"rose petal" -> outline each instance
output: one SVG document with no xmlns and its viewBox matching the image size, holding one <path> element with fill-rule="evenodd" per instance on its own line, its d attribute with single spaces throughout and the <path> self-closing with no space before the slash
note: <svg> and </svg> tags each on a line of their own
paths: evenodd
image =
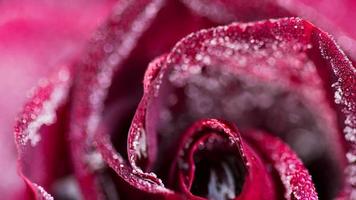
<svg viewBox="0 0 356 200">
<path fill-rule="evenodd" d="M 102 110 L 103 102 L 107 89 L 110 84 L 112 75 L 115 68 L 120 68 L 123 61 L 128 55 L 133 48 L 137 39 L 147 27 L 161 5 L 163 1 L 143 1 L 132 1 L 121 3 L 113 13 L 109 20 L 96 34 L 92 42 L 88 47 L 88 53 L 76 66 L 81 73 L 79 73 L 74 85 L 73 99 L 74 99 L 71 119 L 73 119 L 70 132 L 72 155 L 76 172 L 81 188 L 86 199 L 99 199 L 100 193 L 94 173 L 88 166 L 87 161 L 83 160 L 90 153 L 96 154 L 91 151 L 93 132 L 96 128 L 99 115 Z"/>
<path fill-rule="evenodd" d="M 290 16 L 302 17 L 308 20 L 334 35 L 345 51 L 350 54 L 351 58 L 355 61 L 356 57 L 355 47 L 356 45 L 356 37 L 354 27 L 350 26 L 355 15 L 353 11 L 355 9 L 356 5 L 352 0 L 348 0 L 338 1 L 337 3 L 327 0 L 321 2 L 319 1 L 300 0 L 280 1 L 263 0 L 255 1 L 242 1 L 220 0 L 215 0 L 207 2 L 200 0 L 195 0 L 191 1 L 183 0 L 186 5 L 197 13 L 203 16 L 206 16 L 213 21 L 217 21 L 224 24 L 236 21 L 246 22 L 281 17 L 292 17 Z M 339 9 L 334 9 L 336 7 Z"/>
<path fill-rule="evenodd" d="M 258 132 L 251 132 L 246 135 L 246 139 L 248 139 L 254 148 L 259 152 L 261 157 L 265 157 L 266 158 L 265 162 L 273 164 L 272 165 L 279 175 L 284 186 L 285 187 L 284 194 L 285 199 L 318 199 L 318 195 L 315 191 L 315 188 L 310 175 L 300 159 L 298 157 L 291 149 L 280 140 L 265 133 L 263 133 L 256 131 Z"/>
<path fill-rule="evenodd" d="M 26 95 L 31 88 L 37 84 L 38 80 L 42 77 L 46 77 L 56 72 L 61 65 L 66 63 L 78 54 L 85 41 L 96 26 L 105 18 L 109 11 L 112 3 L 105 1 L 98 2 L 96 1 L 60 1 L 34 1 L 30 0 L 20 1 L 15 0 L 10 2 L 1 3 L 0 8 L 1 12 L 0 21 L 0 59 L 1 65 L 0 74 L 2 74 L 0 82 L 0 91 L 3 95 L 0 98 L 0 108 L 2 116 L 0 122 L 1 133 L 0 134 L 1 158 L 0 171 L 8 172 L 0 176 L 0 191 L 3 199 L 21 199 L 26 186 L 16 172 L 16 149 L 12 132 L 15 124 L 15 119 L 18 113 L 27 100 Z M 86 8 L 84 12 L 83 8 L 84 4 Z"/>
<path fill-rule="evenodd" d="M 40 86 L 33 94 L 30 101 L 26 104 L 22 113 L 19 118 L 15 127 L 15 134 L 19 157 L 19 170 L 20 174 L 34 194 L 37 199 L 54 199 L 45 190 L 42 185 L 48 190 L 53 183 L 56 177 L 66 172 L 66 160 L 60 157 L 66 156 L 63 152 L 62 146 L 57 146 L 63 144 L 58 141 L 63 139 L 63 134 L 62 125 L 64 129 L 62 118 L 58 120 L 56 119 L 61 116 L 57 113 L 59 109 L 67 99 L 70 83 L 70 75 L 67 69 L 63 68 L 52 78 L 48 80 L 43 80 L 40 84 Z M 63 162 L 62 168 L 58 168 L 58 162 Z"/>
</svg>

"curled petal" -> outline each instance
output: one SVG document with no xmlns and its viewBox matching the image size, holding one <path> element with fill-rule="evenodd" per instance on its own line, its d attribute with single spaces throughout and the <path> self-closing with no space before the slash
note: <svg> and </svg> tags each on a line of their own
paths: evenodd
<svg viewBox="0 0 356 200">
<path fill-rule="evenodd" d="M 74 64 L 75 68 L 80 72 L 75 80 L 73 92 L 73 101 L 71 116 L 72 120 L 70 130 L 71 150 L 75 169 L 81 188 L 86 199 L 97 199 L 102 197 L 102 193 L 98 187 L 98 181 L 95 176 L 95 172 L 85 158 L 92 154 L 96 155 L 97 153 L 92 144 L 94 131 L 97 127 L 104 104 L 104 100 L 114 72 L 117 69 L 122 67 L 122 64 L 134 47 L 138 39 L 154 18 L 158 10 L 162 6 L 163 0 L 141 0 L 139 1 L 120 1 L 107 22 L 96 32 L 92 42 L 88 46 L 88 51 L 81 61 Z"/>
<path fill-rule="evenodd" d="M 51 195 L 46 192 L 58 175 L 63 174 L 55 165 L 64 154 L 57 145 L 61 145 L 61 139 L 63 139 L 63 133 L 61 127 L 63 121 L 57 119 L 63 111 L 61 109 L 68 98 L 68 94 L 70 83 L 70 73 L 67 68 L 63 68 L 50 79 L 40 81 L 40 86 L 33 92 L 32 96 L 24 108 L 17 121 L 15 128 L 15 135 L 19 158 L 19 172 L 37 199 L 53 199 Z M 62 168 L 65 168 L 65 164 L 63 164 Z M 63 159 L 61 162 L 65 162 Z"/>
<path fill-rule="evenodd" d="M 315 200 L 319 198 L 315 190 L 315 188 L 310 175 L 300 159 L 298 157 L 291 149 L 280 140 L 265 133 L 263 133 L 256 131 L 258 132 L 250 132 L 247 136 L 247 138 L 252 145 L 265 159 L 266 163 L 271 163 L 274 168 L 277 172 L 280 178 L 285 189 L 285 194 L 284 195 L 285 199 L 302 199 Z"/>
</svg>

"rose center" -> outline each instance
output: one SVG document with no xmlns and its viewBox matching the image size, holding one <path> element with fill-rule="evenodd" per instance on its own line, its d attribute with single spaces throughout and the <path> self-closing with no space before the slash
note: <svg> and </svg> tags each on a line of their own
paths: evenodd
<svg viewBox="0 0 356 200">
<path fill-rule="evenodd" d="M 215 149 L 205 149 L 200 151 L 196 153 L 194 157 L 195 167 L 194 179 L 192 184 L 191 191 L 194 195 L 205 197 L 209 199 L 222 200 L 233 199 L 241 193 L 245 178 L 245 173 L 246 171 L 243 165 L 243 161 L 238 158 L 231 152 L 226 152 L 226 150 L 223 150 L 218 147 L 213 148 Z"/>
</svg>

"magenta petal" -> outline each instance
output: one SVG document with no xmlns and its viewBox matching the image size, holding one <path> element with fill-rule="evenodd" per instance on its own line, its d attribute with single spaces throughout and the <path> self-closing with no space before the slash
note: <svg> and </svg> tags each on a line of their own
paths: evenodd
<svg viewBox="0 0 356 200">
<path fill-rule="evenodd" d="M 265 133 L 259 132 L 251 132 L 248 134 L 246 134 L 246 138 L 252 145 L 254 149 L 259 152 L 260 156 L 265 158 L 266 162 L 271 164 L 278 174 L 281 180 L 284 187 L 284 195 L 285 199 L 302 199 L 315 200 L 319 198 L 315 190 L 315 188 L 310 175 L 300 159 L 298 157 L 291 149 L 280 140 Z"/>
<path fill-rule="evenodd" d="M 70 130 L 71 147 L 75 170 L 78 177 L 81 188 L 86 199 L 95 199 L 100 198 L 100 191 L 93 171 L 84 159 L 90 154 L 95 154 L 92 144 L 94 131 L 98 123 L 103 106 L 105 96 L 111 81 L 114 70 L 121 67 L 122 63 L 127 57 L 135 45 L 136 41 L 151 22 L 162 3 L 160 0 L 154 1 L 143 0 L 141 1 L 134 1 L 120 2 L 106 24 L 97 31 L 93 40 L 88 46 L 88 54 L 83 57 L 83 60 L 74 65 L 79 71 L 77 78 L 74 84 L 72 118 Z"/>
<path fill-rule="evenodd" d="M 156 198 L 160 198 L 169 197 L 174 198 L 175 194 L 171 191 L 169 189 L 165 188 L 161 181 L 153 174 L 146 174 L 136 167 L 133 167 L 126 161 L 115 151 L 110 142 L 106 133 L 99 132 L 96 137 L 96 146 L 103 157 L 103 158 L 116 173 L 120 177 L 130 185 L 136 189 L 138 189 L 141 191 L 138 193 L 145 193 L 149 195 L 148 193 L 156 194 Z M 140 195 L 138 194 L 130 194 L 133 195 Z M 100 131 L 104 131 L 103 129 Z"/>
<path fill-rule="evenodd" d="M 167 58 L 167 56 L 161 56 L 155 59 L 151 62 L 149 64 L 147 68 L 145 73 L 143 82 L 144 86 L 144 90 L 147 91 L 148 91 L 151 84 L 157 77 L 158 74 L 161 69 L 162 66 Z"/>
<path fill-rule="evenodd" d="M 41 81 L 39 87 L 33 94 L 30 100 L 25 106 L 23 111 L 19 118 L 15 127 L 15 134 L 19 157 L 19 172 L 37 199 L 54 199 L 46 191 L 48 188 L 59 174 L 60 169 L 56 168 L 55 163 L 61 162 L 65 163 L 65 160 L 55 160 L 60 158 L 63 156 L 60 148 L 56 145 L 60 144 L 57 139 L 63 137 L 61 128 L 60 128 L 62 121 L 57 119 L 59 117 L 58 110 L 64 103 L 67 100 L 70 83 L 70 76 L 69 71 L 65 68 L 63 68 L 50 79 Z M 42 186 L 43 186 L 47 189 L 45 190 Z"/>
<path fill-rule="evenodd" d="M 292 16 L 305 18 L 318 26 L 331 33 L 335 36 L 338 43 L 340 43 L 344 50 L 348 53 L 354 61 L 356 57 L 355 47 L 356 45 L 356 34 L 355 27 L 350 25 L 353 24 L 352 20 L 355 16 L 353 11 L 356 7 L 356 3 L 351 0 L 346 0 L 337 2 L 332 2 L 332 0 L 319 1 L 297 0 L 282 1 L 264 0 L 239 1 L 229 0 L 214 0 L 207 2 L 200 0 L 183 0 L 184 3 L 195 12 L 200 15 L 208 17 L 210 20 L 222 23 L 230 23 L 234 21 L 246 22 L 283 17 L 290 17 Z M 334 9 L 336 7 L 339 9 Z"/>
<path fill-rule="evenodd" d="M 30 89 L 37 85 L 38 80 L 42 77 L 48 77 L 58 69 L 61 65 L 65 64 L 79 53 L 82 48 L 85 41 L 107 14 L 110 8 L 108 1 L 84 1 L 35 1 L 31 0 L 19 1 L 15 0 L 0 5 L 1 14 L 0 19 L 0 56 L 1 70 L 0 91 L 3 95 L 0 98 L 0 106 L 1 114 L 0 127 L 1 131 L 0 136 L 0 145 L 2 149 L 0 153 L 1 160 L 0 171 L 6 171 L 0 178 L 0 192 L 2 199 L 21 199 L 20 195 L 26 186 L 16 172 L 16 161 L 17 157 L 15 144 L 12 132 L 15 124 L 15 118 L 27 100 L 27 94 Z M 84 4 L 86 8 L 83 13 Z"/>
</svg>

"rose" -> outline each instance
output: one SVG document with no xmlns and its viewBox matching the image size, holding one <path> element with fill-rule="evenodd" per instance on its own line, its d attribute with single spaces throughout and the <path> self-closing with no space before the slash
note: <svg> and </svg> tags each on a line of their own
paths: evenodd
<svg viewBox="0 0 356 200">
<path fill-rule="evenodd" d="M 121 161 L 121 155 L 125 161 L 125 150 L 120 152 L 120 156 L 114 154 L 111 144 L 107 140 L 108 133 L 115 130 L 120 131 L 124 130 L 124 126 L 113 130 L 112 120 L 116 120 L 116 123 L 121 127 L 124 123 L 126 114 L 131 112 L 124 110 L 136 107 L 129 104 L 134 102 L 135 97 L 130 95 L 126 88 L 121 88 L 123 84 L 118 84 L 115 89 L 113 86 L 110 90 L 119 89 L 120 93 L 109 92 L 106 104 L 106 109 L 100 103 L 105 95 L 105 90 L 110 82 L 111 71 L 112 65 L 120 66 L 121 59 L 126 56 L 134 39 L 139 35 L 141 29 L 145 28 L 144 21 L 150 19 L 150 14 L 154 14 L 154 9 L 148 9 L 147 15 L 139 15 L 138 19 L 143 20 L 142 24 L 134 24 L 134 28 L 130 29 L 130 19 L 136 19 L 135 11 L 139 11 L 141 5 L 136 5 L 133 8 L 128 5 L 129 13 L 124 8 L 121 18 L 112 19 L 114 22 L 109 23 L 111 29 L 104 29 L 97 35 L 96 39 L 89 48 L 89 57 L 84 57 L 84 61 L 73 65 L 79 68 L 78 77 L 74 79 L 74 86 L 70 104 L 71 110 L 69 114 L 66 111 L 67 107 L 61 108 L 57 115 L 57 122 L 61 122 L 60 118 L 71 117 L 70 130 L 70 143 L 71 155 L 73 160 L 74 170 L 84 192 L 85 198 L 96 198 L 99 191 L 104 189 L 97 186 L 99 181 L 105 182 L 110 189 L 110 182 L 107 178 L 109 172 L 102 169 L 101 163 L 91 162 L 89 161 L 101 161 L 96 158 L 101 156 L 119 175 L 122 179 L 117 184 L 119 185 L 120 195 L 130 195 L 125 198 L 143 195 L 149 195 L 153 198 L 157 198 L 162 195 L 171 198 L 178 198 L 178 195 L 189 196 L 189 191 L 186 195 L 184 191 L 189 187 L 184 179 L 186 175 L 190 182 L 192 177 L 187 175 L 185 170 L 176 167 L 182 162 L 188 162 L 188 172 L 192 172 L 193 163 L 189 162 L 189 158 L 184 158 L 186 154 L 197 152 L 195 142 L 199 142 L 203 143 L 201 148 L 205 151 L 218 150 L 228 154 L 238 154 L 247 160 L 234 158 L 234 163 L 240 163 L 242 172 L 246 179 L 250 180 L 250 175 L 254 175 L 262 181 L 253 181 L 253 187 L 258 189 L 259 192 L 264 192 L 263 187 L 259 187 L 256 183 L 260 183 L 266 186 L 266 181 L 273 185 L 274 181 L 269 178 L 262 179 L 268 174 L 261 165 L 262 159 L 253 163 L 251 150 L 245 150 L 253 146 L 253 150 L 265 155 L 259 155 L 258 157 L 267 156 L 264 159 L 268 160 L 282 178 L 287 178 L 294 174 L 298 177 L 283 183 L 287 191 L 291 190 L 292 194 L 287 192 L 286 195 L 298 197 L 297 194 L 305 194 L 308 198 L 312 198 L 315 193 L 310 178 L 304 168 L 291 150 L 278 140 L 271 138 L 263 133 L 258 133 L 254 130 L 250 131 L 244 131 L 242 139 L 252 140 L 248 142 L 237 140 L 239 132 L 234 126 L 222 121 L 212 119 L 198 122 L 194 125 L 183 135 L 180 143 L 172 146 L 177 148 L 172 153 L 176 159 L 171 165 L 170 171 L 165 174 L 164 169 L 157 171 L 173 181 L 165 180 L 171 190 L 180 191 L 174 195 L 167 190 L 161 188 L 158 179 L 151 174 L 143 173 L 142 169 L 150 171 L 155 169 L 155 163 L 159 167 L 164 167 L 164 159 L 155 160 L 155 156 L 161 156 L 162 150 L 156 150 L 160 146 L 155 145 L 160 141 L 155 141 L 155 135 L 151 135 L 159 128 L 155 125 L 160 117 L 166 121 L 165 125 L 170 124 L 169 119 L 169 112 L 173 112 L 168 104 L 177 101 L 185 100 L 192 103 L 190 110 L 197 109 L 192 113 L 186 113 L 188 116 L 183 115 L 180 126 L 187 126 L 185 120 L 196 120 L 193 118 L 200 118 L 202 113 L 206 117 L 217 115 L 213 113 L 206 116 L 206 108 L 209 108 L 209 102 L 198 102 L 202 100 L 218 101 L 208 96 L 219 94 L 217 89 L 214 93 L 209 93 L 212 88 L 221 89 L 221 83 L 217 83 L 217 78 L 221 78 L 227 85 L 238 91 L 243 87 L 251 88 L 251 94 L 256 95 L 261 91 L 270 91 L 278 96 L 280 95 L 290 97 L 285 88 L 264 88 L 263 86 L 252 83 L 246 83 L 242 80 L 233 79 L 239 74 L 250 76 L 249 81 L 255 76 L 262 80 L 269 81 L 273 80 L 277 85 L 282 83 L 297 93 L 306 95 L 304 101 L 315 104 L 313 112 L 319 122 L 326 122 L 327 128 L 330 128 L 330 138 L 325 139 L 336 153 L 329 155 L 325 159 L 337 160 L 336 162 L 327 163 L 326 168 L 329 170 L 334 170 L 337 175 L 341 171 L 336 168 L 342 167 L 342 157 L 336 151 L 343 151 L 337 142 L 331 140 L 337 136 L 333 134 L 333 124 L 335 119 L 330 119 L 324 116 L 334 116 L 333 111 L 326 106 L 330 100 L 323 100 L 323 95 L 320 95 L 320 81 L 316 77 L 315 68 L 321 73 L 322 83 L 329 83 L 335 76 L 341 78 L 341 81 L 334 85 L 337 91 L 336 95 L 343 95 L 343 98 L 337 99 L 341 105 L 347 104 L 345 116 L 352 117 L 354 113 L 353 100 L 354 100 L 352 84 L 354 80 L 353 67 L 339 51 L 327 35 L 320 31 L 310 24 L 304 21 L 296 19 L 286 19 L 273 22 L 264 22 L 251 25 L 232 25 L 225 30 L 222 28 L 215 29 L 205 32 L 201 32 L 185 39 L 181 42 L 166 56 L 162 56 L 152 63 L 146 73 L 144 85 L 145 87 L 145 93 L 136 113 L 129 134 L 128 146 L 129 163 Z M 49 144 L 57 139 L 53 136 L 55 131 L 64 132 L 58 128 L 65 125 L 57 123 L 48 127 L 42 127 L 39 135 L 36 133 L 43 124 L 51 124 L 53 121 L 53 114 L 63 98 L 67 96 L 60 93 L 66 91 L 71 81 L 67 73 L 74 73 L 63 70 L 52 81 L 44 85 L 34 94 L 33 101 L 28 104 L 25 108 L 24 114 L 20 120 L 16 128 L 22 165 L 22 174 L 26 176 L 26 180 L 31 188 L 40 192 L 38 195 L 44 194 L 44 189 L 36 184 L 40 183 L 47 189 L 55 179 L 64 175 L 59 173 L 57 168 L 53 168 L 53 161 L 45 159 L 55 159 L 56 155 L 49 155 L 45 157 L 39 157 L 35 154 L 40 154 L 41 148 L 54 148 L 51 150 L 45 149 L 47 153 L 56 154 L 55 150 L 64 150 L 63 146 L 57 147 Z M 332 69 L 331 65 L 335 66 L 340 70 L 333 73 L 320 67 L 307 66 L 308 71 L 304 74 L 306 77 L 296 74 L 292 69 L 300 69 L 300 64 L 309 59 L 319 64 L 323 63 L 326 65 L 331 64 L 328 69 Z M 269 157 L 267 152 L 272 151 L 278 155 L 280 149 L 282 154 L 287 154 L 288 166 L 298 166 L 296 171 L 283 169 L 277 166 L 285 165 L 286 160 L 280 159 Z M 127 80 L 124 78 L 132 75 L 131 71 L 126 72 L 124 68 L 119 69 L 116 80 L 119 82 L 124 80 L 126 84 L 130 81 L 136 82 L 134 78 Z M 307 110 L 301 102 L 293 103 L 297 105 L 302 104 L 298 109 L 302 113 L 297 113 L 297 117 L 302 118 L 303 122 L 314 119 L 304 119 L 303 117 L 311 115 L 311 111 Z M 250 67 L 245 70 L 241 66 L 246 65 L 246 61 L 250 65 L 267 65 L 265 71 L 261 70 L 253 71 Z M 240 119 L 236 120 L 248 128 L 261 128 L 253 124 L 248 123 L 255 123 L 255 120 L 251 122 L 246 115 L 245 122 Z M 214 65 L 224 66 L 225 70 L 237 70 L 230 72 L 234 75 L 223 74 L 219 69 L 214 69 Z M 268 62 L 277 62 L 278 69 L 268 67 L 267 63 L 266 55 L 274 59 Z M 271 150 L 261 145 L 265 140 L 279 147 Z M 255 194 L 248 192 L 248 182 L 241 183 L 244 187 L 241 194 L 248 195 Z M 183 89 L 187 91 L 187 95 L 178 98 L 168 94 L 178 95 L 174 91 L 178 92 Z M 196 98 L 194 90 L 196 91 L 205 92 L 204 98 Z M 217 166 L 218 171 L 231 172 L 231 169 L 227 170 L 225 169 L 227 165 Z M 43 167 L 46 172 L 54 169 L 56 171 L 42 175 L 38 167 Z M 234 114 L 225 109 L 223 117 L 230 118 Z M 300 186 L 303 179 L 309 187 L 301 189 L 294 186 Z M 54 188 L 57 189 L 63 187 L 63 180 L 56 183 Z M 192 76 L 203 70 L 207 77 Z M 311 96 L 307 95 L 307 91 L 315 91 L 319 96 Z M 116 144 L 117 150 L 121 151 L 125 144 Z M 36 164 L 42 163 L 46 165 L 40 166 L 30 164 L 29 161 L 37 161 Z M 236 191 L 230 192 L 231 188 L 227 188 L 230 196 L 238 195 Z M 177 150 L 184 152 L 183 157 L 174 154 Z M 281 133 L 285 140 L 292 134 Z M 280 195 L 279 193 L 273 194 L 274 189 L 267 198 Z M 173 126 L 173 123 L 169 126 L 160 128 L 165 131 Z M 300 52 L 308 52 L 307 58 L 302 57 L 306 55 L 299 55 Z M 155 92 L 157 86 L 168 87 Z M 94 143 L 99 153 L 92 149 L 91 143 Z M 122 138 L 116 139 L 111 139 L 118 142 L 126 142 Z M 272 75 L 285 75 L 278 78 L 287 80 L 279 80 Z M 191 137 L 196 138 L 190 143 L 185 141 Z M 211 137 L 214 142 L 208 145 L 206 143 Z M 351 191 L 345 183 L 345 193 Z M 140 191 L 138 192 L 127 185 L 129 184 L 130 184 Z M 286 56 L 286 61 L 281 60 L 279 56 Z M 178 65 L 179 69 L 173 69 L 171 65 Z M 134 53 L 134 56 L 140 55 L 140 50 Z M 266 102 L 262 102 L 265 104 L 258 104 L 258 107 L 264 107 Z M 253 164 L 248 168 L 246 160 Z M 292 141 L 303 140 L 299 138 L 292 138 Z M 230 100 L 233 97 L 225 97 L 226 102 Z M 122 134 L 116 134 L 117 137 L 126 137 Z M 167 82 L 167 77 L 171 77 L 171 83 Z M 309 159 L 310 154 L 304 152 L 307 155 L 305 159 Z M 132 193 L 125 193 L 121 190 L 128 190 Z M 218 37 L 222 35 L 227 36 L 227 39 Z M 109 107 L 114 102 L 119 105 Z M 329 163 L 337 165 L 335 170 L 334 166 L 330 166 Z M 210 195 L 217 195 L 222 193 L 210 193 Z M 297 133 L 303 135 L 311 136 L 306 133 Z M 321 47 L 315 52 L 315 46 Z M 288 64 L 296 68 L 287 68 Z M 185 68 L 189 69 L 189 73 L 184 71 Z M 205 44 L 205 40 L 209 40 L 209 44 Z M 267 101 L 270 96 L 268 96 L 263 99 Z M 332 190 L 334 186 L 325 188 Z M 267 51 L 259 52 L 260 48 Z M 188 144 L 188 149 L 182 148 Z M 275 188 L 280 189 L 284 187 L 277 186 Z M 124 87 L 131 86 L 135 84 L 129 84 Z M 154 162 L 163 162 L 162 165 Z M 270 54 L 272 53 L 279 53 L 280 55 Z M 233 106 L 234 101 L 230 101 L 227 106 L 230 102 Z M 287 107 L 282 109 L 290 109 L 289 105 Z M 229 144 L 231 139 L 231 136 L 233 144 Z M 114 48 L 117 53 L 112 53 Z M 310 80 L 307 85 L 305 80 Z M 203 108 L 198 108 L 203 103 Z M 185 111 L 178 108 L 179 112 Z M 88 169 L 88 164 L 93 169 Z M 299 129 L 305 129 L 302 125 Z M 178 124 L 176 128 L 181 129 Z M 303 155 L 303 149 L 299 149 L 302 153 Z M 115 26 L 120 28 L 115 30 Z M 201 68 L 203 64 L 207 66 Z M 295 111 L 292 107 L 290 111 Z M 104 118 L 101 117 L 103 111 Z M 42 160 L 32 160 L 37 158 Z M 175 183 L 175 179 L 180 180 Z M 198 187 L 203 187 L 199 183 Z M 227 162 L 216 162 L 218 163 L 226 163 Z M 146 188 L 147 184 L 151 187 Z M 119 19 L 125 19 L 123 22 Z M 204 86 L 210 86 L 205 89 Z M 282 101 L 278 103 L 287 103 Z M 223 112 L 220 109 L 218 113 Z M 33 166 L 38 169 L 32 169 Z M 170 135 L 169 139 L 173 140 Z M 202 156 L 201 160 L 206 157 Z M 122 36 L 123 40 L 119 40 Z M 236 61 L 236 57 L 240 59 Z M 199 78 L 197 82 L 195 78 Z M 239 98 L 238 94 L 235 98 Z M 341 159 L 339 163 L 337 159 Z M 285 173 L 289 173 L 287 177 Z M 114 195 L 110 192 L 106 193 Z M 131 30 L 126 32 L 126 29 Z M 232 40 L 228 42 L 225 40 Z M 240 98 L 238 102 L 241 103 Z M 293 99 L 290 101 L 297 101 Z"/>
<path fill-rule="evenodd" d="M 31 139 L 33 139 L 37 138 L 35 137 L 33 138 Z M 63 74 L 62 73 L 62 75 L 63 75 Z M 34 141 L 34 143 L 35 143 L 35 142 Z"/>
<path fill-rule="evenodd" d="M 146 76 L 147 78 L 145 84 L 146 82 L 146 88 L 147 88 L 153 87 L 149 84 L 150 82 L 150 72 L 154 73 L 151 75 L 154 75 L 155 69 L 156 69 L 154 64 L 153 63 L 152 71 L 149 71 L 147 76 Z M 25 133 L 26 134 L 30 134 L 30 137 L 27 139 L 30 139 L 33 144 L 35 145 L 37 139 L 39 139 L 36 135 L 34 131 Z M 77 148 L 76 145 L 80 145 L 80 141 L 78 142 L 72 142 L 75 143 L 73 148 L 75 151 L 74 152 L 75 155 L 77 152 L 78 151 L 79 157 L 79 162 L 82 157 L 86 158 L 85 157 L 80 155 L 81 147 Z M 41 97 L 43 98 L 47 98 L 46 90 L 52 90 L 51 85 L 49 85 L 45 87 L 44 91 L 41 91 L 41 90 L 38 92 Z M 62 85 L 61 82 L 62 81 L 66 82 L 66 77 L 65 72 L 62 72 L 60 77 L 58 77 L 62 79 L 57 83 L 61 86 Z M 37 130 L 35 129 L 39 127 L 34 126 L 36 125 L 37 122 L 42 122 L 37 120 L 35 120 L 36 123 L 29 123 L 31 129 L 29 130 Z M 102 144 L 100 141 L 101 138 L 95 138 L 97 139 L 93 139 L 98 142 L 96 142 L 98 147 Z M 222 122 L 211 120 L 215 123 L 213 124 L 221 124 L 218 126 L 224 126 L 224 123 Z M 103 47 L 106 51 L 110 51 L 110 46 L 106 46 L 105 48 L 105 43 Z M 109 61 L 115 61 L 115 56 L 109 56 Z M 84 102 L 88 100 L 89 99 L 85 97 L 85 90 L 83 97 L 81 96 L 80 95 L 78 96 L 84 98 Z M 80 106 L 74 106 L 74 109 L 83 109 L 82 105 Z M 79 140 L 82 139 L 79 134 L 79 136 L 74 135 L 73 138 L 74 136 L 73 140 L 78 139 L 74 137 L 79 137 L 78 141 Z M 233 129 L 235 128 L 230 128 L 234 134 L 237 134 L 237 131 Z M 36 106 L 36 104 L 31 104 L 33 105 L 29 105 L 28 108 L 33 108 L 31 107 Z M 91 122 L 95 125 L 95 114 L 94 117 Z M 78 170 L 82 172 L 78 172 L 79 174 L 83 172 L 84 176 L 85 174 L 83 169 Z M 43 122 L 46 122 L 47 119 L 46 118 L 44 119 L 40 118 L 42 121 Z M 75 120 L 80 119 L 80 117 L 74 117 Z M 31 150 L 28 150 L 31 152 L 25 152 L 30 154 L 32 154 Z M 81 163 L 79 163 L 75 165 L 78 165 L 80 169 L 80 167 Z M 87 112 L 85 108 L 83 111 L 84 113 Z M 26 140 L 26 135 L 19 135 L 21 136 L 25 136 L 25 140 Z M 205 121 L 204 123 L 202 122 L 203 125 L 205 123 L 209 121 Z M 135 147 L 134 143 L 132 142 L 133 147 Z M 41 101 L 39 104 L 40 108 L 41 106 Z M 82 188 L 86 188 L 85 184 Z M 105 82 L 105 79 L 100 79 Z M 79 112 L 77 112 L 72 111 L 76 114 Z M 36 113 L 34 114 L 35 118 L 36 118 Z M 95 91 L 101 91 L 99 90 L 92 90 Z M 18 129 L 17 131 L 21 131 L 22 130 Z M 50 94 L 48 97 L 52 97 Z M 18 128 L 24 128 L 22 127 L 16 127 Z M 96 156 L 98 155 L 94 154 L 92 155 Z M 90 191 L 90 186 L 88 190 Z M 198 58 L 199 58 L 199 56 L 195 57 Z M 25 114 L 28 114 L 26 111 Z M 76 127 L 72 128 L 75 129 L 76 129 Z M 286 152 L 286 150 L 282 151 L 285 152 Z M 163 61 L 166 59 L 162 59 Z M 106 77 L 102 77 L 100 78 L 104 78 Z M 55 93 L 53 94 L 57 94 L 59 93 Z M 143 135 L 141 131 L 140 133 Z M 80 149 L 79 150 L 75 150 L 76 149 Z M 77 161 L 75 158 L 75 162 Z M 173 167 L 173 171 L 175 170 Z M 29 171 L 32 173 L 30 169 Z M 41 125 L 40 123 L 37 124 Z M 199 126 L 199 122 L 198 125 L 196 126 Z M 78 177 L 82 178 L 81 176 Z M 33 186 L 32 184 L 29 185 Z M 100 46 L 100 45 L 101 44 L 97 45 Z M 74 100 L 73 100 L 74 102 L 76 101 Z M 42 135 L 41 135 L 42 137 L 44 136 Z M 80 84 L 80 79 L 79 82 Z M 65 85 L 64 83 L 64 85 L 63 88 Z M 34 111 L 37 112 L 39 111 Z M 27 117 L 29 116 L 24 116 Z M 84 121 L 86 120 L 85 118 Z M 26 160 L 21 160 L 24 161 Z M 122 74 L 124 74 L 123 72 Z M 148 90 L 150 89 L 146 89 Z M 75 97 L 74 99 L 76 99 Z M 50 103 L 49 105 L 51 105 Z M 21 121 L 23 121 L 22 119 Z M 22 125 L 21 123 L 20 125 Z M 25 125 L 27 125 L 26 123 Z M 26 126 L 25 128 L 27 128 Z M 90 128 L 89 126 L 88 128 Z M 79 130 L 81 130 L 80 128 Z M 135 133 L 134 131 L 133 133 Z M 253 134 L 252 132 L 251 134 Z M 236 135 L 235 137 L 237 137 Z M 248 137 L 247 135 L 246 137 Z M 272 138 L 271 140 L 273 140 Z M 27 141 L 23 141 L 25 142 Z M 261 146 L 260 144 L 259 146 Z M 141 146 L 140 148 L 142 148 Z M 266 149 L 265 151 L 267 151 Z M 37 176 L 36 178 L 38 178 Z M 84 178 L 86 178 L 85 176 Z M 141 180 L 140 178 L 139 180 Z M 89 78 L 90 80 L 90 77 Z M 57 89 L 57 86 L 56 87 Z M 122 109 L 122 106 L 121 107 Z M 42 139 L 43 141 L 43 138 Z"/>
</svg>

